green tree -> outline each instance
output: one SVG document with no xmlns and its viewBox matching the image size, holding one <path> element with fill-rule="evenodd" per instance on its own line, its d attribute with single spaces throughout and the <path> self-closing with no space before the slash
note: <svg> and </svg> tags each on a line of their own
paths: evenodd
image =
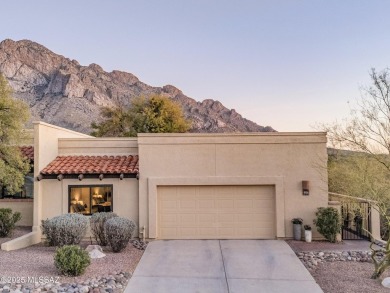
<svg viewBox="0 0 390 293">
<path fill-rule="evenodd" d="M 329 191 L 331 192 L 369 199 L 381 199 L 390 203 L 390 172 L 381 164 L 376 160 L 366 154 L 362 153 L 347 152 L 345 153 L 333 154 L 329 155 L 328 162 L 328 183 Z"/>
<path fill-rule="evenodd" d="M 24 176 L 29 171 L 30 167 L 28 160 L 22 157 L 18 144 L 20 144 L 24 138 L 24 127 L 29 118 L 29 110 L 27 105 L 23 102 L 12 97 L 12 91 L 7 82 L 4 76 L 0 75 L 0 186 L 3 186 L 12 194 L 20 191 L 21 187 L 24 183 Z"/>
<path fill-rule="evenodd" d="M 351 111 L 351 117 L 342 123 L 336 123 L 332 125 L 323 125 L 323 130 L 327 131 L 329 140 L 333 147 L 340 149 L 347 149 L 359 152 L 359 161 L 362 165 L 357 166 L 356 162 L 350 160 L 342 166 L 331 166 L 334 161 L 330 163 L 329 176 L 331 185 L 330 188 L 346 188 L 335 178 L 337 173 L 341 176 L 347 175 L 354 187 L 345 190 L 356 193 L 349 195 L 369 198 L 376 203 L 372 207 L 378 210 L 379 213 L 384 221 L 386 227 L 390 227 L 389 202 L 389 195 L 387 191 L 383 191 L 386 187 L 390 171 L 390 70 L 386 69 L 378 73 L 374 68 L 370 74 L 372 84 L 368 87 L 362 88 L 361 96 L 358 102 L 358 108 Z M 384 248 L 383 258 L 379 256 L 383 253 L 373 248 L 373 242 L 371 245 L 372 252 L 371 257 L 375 267 L 373 275 L 371 277 L 375 279 L 381 276 L 384 271 L 390 267 L 390 236 Z M 355 169 L 351 171 L 345 166 L 350 166 Z"/>
<path fill-rule="evenodd" d="M 164 96 L 156 95 L 149 98 L 142 97 L 134 98 L 128 108 L 123 107 L 103 108 L 101 114 L 106 119 L 99 124 L 92 123 L 93 130 L 92 135 L 97 137 L 108 136 L 126 137 L 131 136 L 135 136 L 139 133 L 180 133 L 187 132 L 190 128 L 191 124 L 184 116 L 181 106 L 176 103 L 169 98 Z"/>
</svg>

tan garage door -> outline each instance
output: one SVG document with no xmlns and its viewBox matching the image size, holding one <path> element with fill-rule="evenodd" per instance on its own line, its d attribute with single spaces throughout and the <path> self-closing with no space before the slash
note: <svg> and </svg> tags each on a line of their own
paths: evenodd
<svg viewBox="0 0 390 293">
<path fill-rule="evenodd" d="M 158 238 L 163 239 L 271 239 L 275 238 L 275 193 L 273 186 L 159 186 L 158 191 Z"/>
</svg>

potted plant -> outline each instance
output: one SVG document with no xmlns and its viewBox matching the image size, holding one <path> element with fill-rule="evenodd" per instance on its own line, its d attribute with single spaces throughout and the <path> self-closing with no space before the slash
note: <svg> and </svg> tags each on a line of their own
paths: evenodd
<svg viewBox="0 0 390 293">
<path fill-rule="evenodd" d="M 302 226 L 303 220 L 300 218 L 294 218 L 292 219 L 293 227 L 293 234 L 294 240 L 301 240 L 302 236 Z"/>
<path fill-rule="evenodd" d="M 305 241 L 307 242 L 311 242 L 312 240 L 312 232 L 311 228 L 312 229 L 310 225 L 304 225 L 305 235 Z"/>
</svg>

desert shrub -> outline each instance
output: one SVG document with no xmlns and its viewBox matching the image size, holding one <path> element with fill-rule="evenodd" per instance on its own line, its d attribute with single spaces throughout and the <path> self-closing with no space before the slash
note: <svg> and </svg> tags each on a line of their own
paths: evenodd
<svg viewBox="0 0 390 293">
<path fill-rule="evenodd" d="M 13 213 L 11 208 L 0 208 L 0 237 L 6 237 L 10 235 L 15 227 L 16 222 L 18 222 L 21 218 L 21 214 L 18 212 Z"/>
<path fill-rule="evenodd" d="M 98 213 L 94 213 L 91 217 L 90 222 L 91 231 L 98 244 L 98 245 L 105 246 L 107 245 L 107 242 L 105 232 L 105 228 L 104 226 L 107 220 L 118 216 L 114 213 L 110 212 L 102 212 Z"/>
<path fill-rule="evenodd" d="M 340 215 L 337 209 L 330 207 L 324 208 L 322 207 L 317 209 L 316 215 L 317 219 L 313 221 L 317 228 L 318 232 L 322 234 L 328 241 L 332 242 L 336 242 L 336 237 L 339 232 L 340 234 L 341 226 L 341 222 Z"/>
<path fill-rule="evenodd" d="M 88 220 L 86 216 L 79 214 L 65 214 L 46 220 L 42 220 L 42 224 L 41 226 L 43 235 L 45 235 L 47 239 L 47 243 L 51 246 L 59 246 L 68 245 L 79 244 L 86 233 L 88 224 Z"/>
<path fill-rule="evenodd" d="M 78 276 L 84 273 L 85 269 L 90 265 L 90 257 L 87 251 L 83 250 L 77 245 L 66 245 L 57 249 L 54 258 L 54 262 L 55 266 L 61 274 L 68 276 Z"/>
<path fill-rule="evenodd" d="M 130 239 L 132 238 L 136 228 L 134 221 L 125 218 L 119 217 L 114 217 L 106 221 L 105 226 L 106 238 L 108 243 L 114 252 L 119 252 L 124 249 L 127 245 Z"/>
</svg>

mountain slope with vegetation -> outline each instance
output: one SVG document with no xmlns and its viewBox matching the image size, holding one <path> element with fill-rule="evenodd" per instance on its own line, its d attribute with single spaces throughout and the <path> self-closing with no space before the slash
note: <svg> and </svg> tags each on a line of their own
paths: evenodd
<svg viewBox="0 0 390 293">
<path fill-rule="evenodd" d="M 209 99 L 199 102 L 185 95 L 178 89 L 171 85 L 160 87 L 153 87 L 142 82 L 134 74 L 120 71 L 105 72 L 97 63 L 82 67 L 77 61 L 66 58 L 51 51 L 40 44 L 27 40 L 15 41 L 7 39 L 0 43 L 0 71 L 7 79 L 14 91 L 15 97 L 24 101 L 31 107 L 32 120 L 39 120 L 85 133 L 91 133 L 91 122 L 101 122 L 100 109 L 104 106 L 128 106 L 133 98 L 141 96 L 164 95 L 179 103 L 183 108 L 186 117 L 192 120 L 192 132 L 255 132 L 274 131 L 271 126 L 264 127 L 244 118 L 233 109 L 227 109 L 218 101 Z"/>
</svg>

